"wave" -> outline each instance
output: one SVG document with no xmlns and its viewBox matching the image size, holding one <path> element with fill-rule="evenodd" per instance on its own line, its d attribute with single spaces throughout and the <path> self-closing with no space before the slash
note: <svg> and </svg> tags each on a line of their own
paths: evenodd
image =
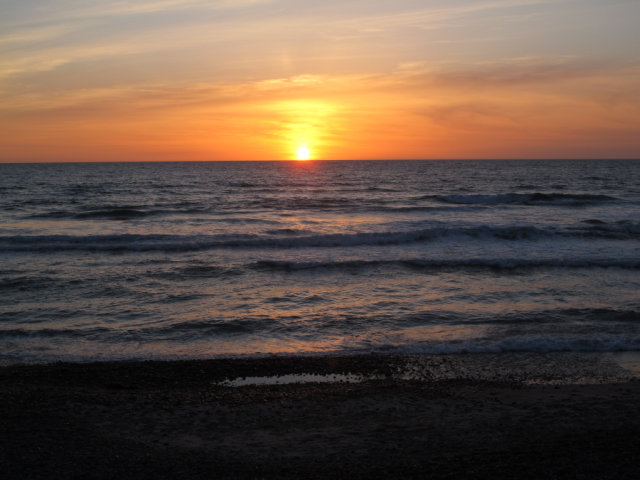
<svg viewBox="0 0 640 480">
<path fill-rule="evenodd" d="M 14 277 L 8 276 L 0 279 L 0 291 L 14 289 L 43 289 L 48 287 L 59 279 L 46 276 L 32 277 L 24 275 L 19 275 Z M 2 275 L 1 271 L 0 275 Z"/>
<path fill-rule="evenodd" d="M 188 215 L 210 213 L 211 209 L 201 206 L 191 205 L 180 208 L 180 206 L 173 206 L 169 208 L 151 208 L 144 206 L 105 206 L 100 208 L 88 209 L 79 211 L 73 210 L 54 210 L 32 214 L 25 217 L 31 219 L 61 219 L 94 220 L 104 219 L 111 220 L 125 220 L 149 217 L 163 215 L 174 215 L 179 214 Z"/>
<path fill-rule="evenodd" d="M 466 205 L 471 205 L 475 204 L 484 205 L 514 204 L 527 205 L 547 205 L 570 206 L 583 206 L 601 203 L 621 201 L 615 197 L 605 195 L 583 194 L 549 193 L 543 193 L 537 192 L 524 194 L 518 193 L 495 194 L 491 195 L 482 194 L 464 195 L 438 195 L 422 197 L 426 199 L 433 199 L 443 203 Z"/>
<path fill-rule="evenodd" d="M 633 240 L 640 237 L 640 224 L 629 223 L 603 224 L 591 222 L 565 229 L 542 229 L 530 226 L 496 227 L 485 226 L 445 228 L 438 227 L 408 231 L 366 232 L 343 234 L 309 234 L 297 235 L 296 231 L 271 230 L 267 235 L 249 234 L 197 235 L 141 234 L 121 234 L 77 236 L 73 235 L 11 236 L 0 237 L 0 252 L 106 251 L 111 252 L 164 251 L 193 251 L 220 248 L 282 248 L 383 246 L 430 242 L 449 239 L 494 239 L 506 241 L 532 241 L 567 238 L 576 238 L 622 240 Z"/>
<path fill-rule="evenodd" d="M 634 223 L 629 220 L 621 220 L 614 223 L 609 223 L 596 219 L 590 219 L 583 221 L 583 223 L 591 226 L 587 229 L 575 228 L 573 229 L 578 232 L 582 231 L 584 237 L 597 237 L 615 239 L 632 239 L 640 236 L 640 223 Z"/>
<path fill-rule="evenodd" d="M 363 211 L 375 213 L 379 212 L 400 214 L 402 213 L 425 212 L 439 213 L 450 212 L 457 214 L 465 212 L 474 212 L 491 208 L 486 205 L 478 204 L 459 205 L 447 204 L 432 205 L 385 205 L 363 208 Z"/>
<path fill-rule="evenodd" d="M 549 324 L 551 328 L 557 328 L 558 325 L 570 325 L 572 332 L 579 332 L 579 324 L 599 325 L 599 329 L 605 328 L 606 324 L 615 323 L 627 323 L 635 326 L 640 320 L 640 310 L 631 309 L 601 308 L 563 308 L 522 313 L 505 314 L 497 318 L 491 319 L 490 323 L 498 325 L 519 325 L 529 323 L 533 323 L 537 327 L 544 324 Z"/>
<path fill-rule="evenodd" d="M 189 216 L 191 220 L 199 220 L 196 216 L 201 215 L 209 222 L 219 222 L 239 224 L 257 223 L 277 225 L 281 223 L 275 220 L 243 216 L 254 212 L 250 211 L 216 209 L 205 206 L 180 207 L 176 205 L 170 208 L 163 208 L 149 209 L 145 207 L 119 207 L 88 210 L 83 211 L 55 210 L 27 215 L 20 218 L 27 219 L 39 219 L 48 220 L 52 219 L 91 220 L 124 220 L 141 219 L 160 216 Z"/>
<path fill-rule="evenodd" d="M 159 216 L 176 215 L 189 216 L 201 214 L 230 215 L 260 211 L 313 211 L 350 212 L 375 211 L 406 212 L 454 209 L 459 212 L 465 208 L 469 210 L 507 205 L 578 207 L 622 202 L 618 198 L 606 195 L 555 193 L 530 193 L 419 195 L 409 199 L 405 203 L 395 198 L 367 195 L 373 192 L 393 192 L 382 187 L 372 187 L 364 192 L 365 196 L 303 194 L 305 195 L 284 195 L 280 192 L 276 192 L 272 195 L 261 195 L 256 192 L 249 198 L 240 197 L 236 198 L 213 199 L 209 202 L 189 201 L 176 204 L 157 204 L 121 205 L 115 204 L 72 206 L 61 208 L 58 199 L 33 199 L 4 207 L 7 209 L 32 211 L 21 217 L 27 219 L 69 219 L 89 221 L 94 220 L 112 220 L 117 221 L 142 219 Z M 38 211 L 32 212 L 35 206 Z"/>
<path fill-rule="evenodd" d="M 154 213 L 132 208 L 111 208 L 113 209 L 92 210 L 94 211 L 81 212 L 73 215 L 73 218 L 80 219 L 98 219 L 102 218 L 118 220 L 122 220 L 143 217 L 148 216 Z"/>
<path fill-rule="evenodd" d="M 60 328 L 17 327 L 0 329 L 0 343 L 6 355 L 13 351 L 23 355 L 53 352 L 60 348 L 58 355 L 66 355 L 81 343 L 84 351 L 106 352 L 115 344 L 120 352 L 123 345 L 135 346 L 136 355 L 143 351 L 156 352 L 159 344 L 165 352 L 186 346 L 193 352 L 193 342 L 216 345 L 232 342 L 241 354 L 258 353 L 241 349 L 256 339 L 271 339 L 277 342 L 299 341 L 302 337 L 311 352 L 320 345 L 328 353 L 351 353 L 358 352 L 439 354 L 477 352 L 593 352 L 640 351 L 640 331 L 637 326 L 640 315 L 638 310 L 590 309 L 586 308 L 522 313 L 496 318 L 490 316 L 469 319 L 468 314 L 453 312 L 428 313 L 422 319 L 415 315 L 315 317 L 307 318 L 302 322 L 296 316 L 275 318 L 258 316 L 227 319 L 205 319 L 119 328 L 96 327 L 86 328 L 69 326 Z M 298 345 L 296 354 L 305 354 L 304 348 Z"/>
<path fill-rule="evenodd" d="M 309 234 L 308 230 L 295 229 L 291 228 L 279 228 L 275 229 L 271 229 L 266 231 L 266 233 L 270 235 L 274 235 L 279 236 L 277 235 L 288 236 L 294 235 Z"/>
<path fill-rule="evenodd" d="M 0 329 L 0 338 L 6 339 L 19 338 L 26 339 L 49 338 L 57 338 L 88 339 L 91 337 L 101 337 L 102 335 L 109 334 L 113 330 L 102 327 L 95 327 L 88 329 L 62 328 L 36 328 L 30 329 L 18 328 Z"/>
<path fill-rule="evenodd" d="M 366 350 L 383 353 L 414 354 L 438 354 L 479 353 L 504 353 L 527 352 L 545 353 L 556 352 L 607 352 L 640 351 L 640 335 L 618 334 L 614 333 L 568 334 L 554 336 L 536 334 L 535 333 L 504 338 L 490 338 L 443 342 L 416 342 L 404 345 L 387 345 L 381 348 L 371 348 Z"/>
<path fill-rule="evenodd" d="M 640 259 L 628 260 L 621 260 L 616 258 L 600 259 L 563 259 L 533 260 L 510 258 L 468 259 L 457 260 L 453 259 L 441 260 L 417 259 L 389 260 L 368 260 L 307 262 L 260 260 L 248 266 L 256 270 L 280 272 L 289 272 L 322 269 L 356 270 L 383 267 L 396 267 L 427 272 L 432 271 L 487 270 L 509 272 L 520 272 L 527 269 L 552 268 L 569 268 L 574 269 L 585 268 L 615 268 L 635 270 L 640 269 Z"/>
<path fill-rule="evenodd" d="M 189 265 L 181 268 L 174 268 L 170 270 L 152 270 L 146 273 L 148 277 L 156 278 L 160 278 L 168 280 L 183 280 L 209 278 L 224 278 L 232 276 L 236 276 L 243 273 L 237 268 L 230 268 L 213 265 Z"/>
<path fill-rule="evenodd" d="M 14 328 L 0 329 L 0 339 L 44 339 L 61 338 L 91 340 L 99 342 L 119 342 L 130 343 L 164 341 L 192 340 L 230 335 L 247 334 L 257 334 L 278 330 L 278 320 L 263 318 L 243 318 L 231 320 L 207 320 L 183 322 L 123 329 L 102 327 L 82 328 Z"/>
<path fill-rule="evenodd" d="M 269 197 L 257 198 L 247 203 L 247 207 L 257 208 L 260 210 L 278 211 L 279 210 L 305 210 L 324 211 L 347 210 L 352 211 L 366 207 L 371 203 L 380 203 L 381 201 L 374 202 L 352 197 L 343 197 L 339 196 L 325 197 L 316 197 L 300 196 L 282 197 L 278 196 L 276 197 Z"/>
</svg>

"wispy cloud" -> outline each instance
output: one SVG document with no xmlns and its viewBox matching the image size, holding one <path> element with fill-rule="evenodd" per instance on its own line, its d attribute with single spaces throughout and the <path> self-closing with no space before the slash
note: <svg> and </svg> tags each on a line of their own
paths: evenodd
<svg viewBox="0 0 640 480">
<path fill-rule="evenodd" d="M 14 27 L 34 25 L 44 25 L 54 23 L 66 23 L 81 20 L 140 15 L 153 13 L 198 10 L 210 11 L 240 9 L 277 2 L 279 0 L 219 0 L 215 1 L 199 0 L 155 0 L 119 1 L 86 0 L 81 2 L 76 0 L 59 0 L 61 1 L 32 4 L 25 4 L 14 17 L 13 22 L 0 22 L 7 27 Z"/>
<path fill-rule="evenodd" d="M 463 68 L 459 67 L 453 67 L 445 71 L 436 72 L 432 71 L 416 71 L 412 79 L 417 82 L 435 83 L 453 88 L 503 88 L 508 86 L 533 85 L 540 87 L 561 82 L 592 77 L 601 73 L 614 71 L 619 69 L 620 65 L 607 65 L 607 62 L 597 62 L 592 60 L 565 58 L 529 58 L 512 59 L 496 62 L 484 62 L 477 65 L 468 65 Z"/>
<path fill-rule="evenodd" d="M 428 29 L 446 26 L 462 17 L 466 17 L 470 15 L 497 10 L 511 10 L 554 3 L 563 2 L 567 0 L 495 0 L 488 1 L 469 2 L 465 4 L 453 6 L 438 4 L 432 7 L 402 10 L 397 12 L 388 12 L 371 15 L 364 15 L 335 22 L 338 26 L 347 27 L 366 32 L 377 32 L 402 27 L 406 28 L 411 26 Z"/>
<path fill-rule="evenodd" d="M 143 86 L 115 86 L 111 88 L 83 89 L 53 96 L 45 92 L 39 93 L 29 92 L 9 98 L 4 104 L 4 111 L 37 111 L 76 108 L 80 111 L 88 104 L 104 104 L 104 108 L 117 108 L 122 105 L 129 109 L 177 109 L 193 106 L 208 108 L 225 105 L 235 105 L 306 99 L 337 99 L 345 103 L 351 98 L 376 96 L 402 108 L 406 105 L 426 104 L 436 106 L 442 113 L 459 111 L 465 104 L 472 105 L 471 112 L 479 115 L 489 109 L 479 107 L 486 98 L 500 99 L 513 105 L 513 99 L 520 96 L 519 103 L 533 102 L 530 97 L 522 96 L 523 91 L 553 98 L 572 98 L 577 101 L 610 102 L 615 91 L 622 92 L 628 103 L 640 106 L 640 96 L 630 103 L 628 94 L 640 91 L 640 87 L 635 80 L 640 74 L 640 64 L 625 64 L 551 61 L 547 62 L 527 60 L 478 66 L 464 70 L 424 70 L 419 63 L 410 68 L 405 65 L 392 74 L 302 75 L 245 82 L 208 82 L 176 84 L 150 84 Z"/>
</svg>

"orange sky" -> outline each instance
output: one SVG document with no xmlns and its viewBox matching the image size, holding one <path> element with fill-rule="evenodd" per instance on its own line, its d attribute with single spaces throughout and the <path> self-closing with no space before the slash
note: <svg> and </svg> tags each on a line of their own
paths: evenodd
<svg viewBox="0 0 640 480">
<path fill-rule="evenodd" d="M 186 0 L 21 2 L 10 0 L 0 21 L 0 161 L 238 160 L 295 158 L 299 146 L 305 145 L 314 159 L 408 158 L 640 158 L 640 37 L 634 21 L 640 17 L 640 2 L 587 0 L 570 0 L 332 1 L 242 0 L 212 1 Z"/>
</svg>

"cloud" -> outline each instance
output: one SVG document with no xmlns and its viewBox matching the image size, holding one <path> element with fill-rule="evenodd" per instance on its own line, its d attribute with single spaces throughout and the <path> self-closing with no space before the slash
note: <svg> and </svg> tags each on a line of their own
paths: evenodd
<svg viewBox="0 0 640 480">
<path fill-rule="evenodd" d="M 79 136 L 87 146 L 113 145 L 159 155 L 206 159 L 214 149 L 218 158 L 284 158 L 290 145 L 305 140 L 325 157 L 344 158 L 507 156 L 530 155 L 562 151 L 568 156 L 588 156 L 590 152 L 604 152 L 607 141 L 617 156 L 637 156 L 640 143 L 632 133 L 640 130 L 640 65 L 636 63 L 590 62 L 575 58 L 544 59 L 531 57 L 459 67 L 432 67 L 420 62 L 405 63 L 391 74 L 295 75 L 249 81 L 169 82 L 62 91 L 54 95 L 36 90 L 5 97 L 0 108 L 0 130 L 4 131 L 8 147 L 19 139 L 39 138 L 42 144 L 62 145 L 64 137 L 78 145 Z M 28 140 L 21 145 L 28 150 Z"/>
<path fill-rule="evenodd" d="M 601 71 L 601 67 L 594 65 L 559 65 L 546 63 L 538 65 L 522 66 L 501 65 L 493 67 L 476 69 L 467 69 L 447 72 L 428 77 L 428 81 L 434 81 L 440 84 L 456 88 L 472 87 L 477 88 L 498 88 L 534 85 L 541 86 L 561 82 L 576 80 L 590 76 Z"/>
<path fill-rule="evenodd" d="M 239 40 L 248 32 L 257 35 L 264 26 L 250 16 L 245 16 L 241 13 L 227 15 L 219 12 L 239 10 L 272 3 L 278 0 L 223 0 L 214 2 L 201 0 L 174 0 L 118 1 L 113 2 L 68 0 L 63 2 L 36 4 L 30 10 L 27 6 L 12 20 L 0 20 L 0 81 L 10 76 L 50 71 L 62 65 L 137 54 L 152 54 L 160 52 L 170 55 L 179 55 L 178 51 L 187 51 L 194 56 L 203 45 L 223 42 L 227 44 Z M 245 22 L 247 31 L 237 27 Z"/>
<path fill-rule="evenodd" d="M 40 25 L 54 23 L 65 23 L 81 20 L 140 15 L 163 12 L 174 12 L 182 10 L 227 10 L 245 8 L 265 4 L 273 3 L 279 0 L 219 0 L 215 1 L 199 0 L 151 0 L 121 1 L 86 0 L 82 1 L 72 0 L 62 0 L 54 3 L 37 3 L 32 7 L 28 4 L 21 8 L 14 7 L 20 14 L 14 15 L 14 24 L 21 25 Z"/>
<path fill-rule="evenodd" d="M 220 106 L 318 98 L 336 99 L 349 105 L 349 98 L 375 97 L 396 105 L 400 109 L 412 105 L 428 105 L 440 112 L 442 117 L 455 114 L 469 104 L 469 111 L 478 116 L 486 115 L 488 108 L 480 107 L 487 99 L 513 105 L 529 102 L 528 98 L 568 99 L 597 102 L 625 101 L 627 106 L 637 105 L 640 100 L 626 95 L 637 93 L 640 89 L 635 80 L 640 74 L 640 65 L 605 63 L 598 64 L 556 59 L 549 62 L 528 58 L 464 69 L 424 69 L 424 65 L 419 63 L 405 64 L 391 74 L 299 75 L 246 82 L 209 82 L 127 85 L 100 88 L 73 90 L 53 96 L 45 92 L 27 92 L 13 96 L 4 103 L 4 111 L 24 112 L 76 108 L 81 110 L 83 105 L 104 103 L 104 109 L 117 108 L 120 104 L 139 109 L 179 109 L 193 104 L 204 108 Z"/>
<path fill-rule="evenodd" d="M 206 50 L 213 49 L 218 65 L 229 65 L 239 58 L 271 61 L 289 58 L 290 64 L 309 65 L 309 59 L 324 59 L 324 65 L 330 65 L 331 59 L 343 58 L 342 64 L 350 60 L 382 62 L 385 56 L 393 57 L 405 49 L 405 41 L 417 45 L 422 39 L 406 37 L 406 27 L 434 28 L 442 23 L 474 13 L 490 13 L 496 9 L 517 9 L 523 6 L 549 3 L 544 0 L 500 0 L 471 2 L 450 6 L 445 2 L 434 2 L 430 8 L 412 8 L 413 2 L 399 2 L 392 6 L 354 4 L 334 1 L 300 3 L 283 0 L 152 0 L 130 1 L 64 0 L 59 2 L 36 3 L 30 8 L 24 6 L 22 18 L 0 22 L 0 78 L 23 73 L 40 72 L 73 62 L 93 61 L 110 56 L 167 52 L 167 61 L 171 63 L 173 57 L 186 55 L 198 58 L 200 62 L 207 61 Z M 367 32 L 389 30 L 399 37 L 379 39 L 380 43 L 366 44 Z M 268 8 L 275 2 L 281 3 L 283 8 Z M 378 49 L 373 56 L 370 48 Z"/>
<path fill-rule="evenodd" d="M 477 96 L 485 95 L 508 96 L 510 92 L 526 96 L 535 94 L 558 95 L 567 97 L 599 99 L 609 101 L 619 96 L 631 99 L 630 94 L 640 91 L 640 85 L 635 80 L 640 72 L 640 62 L 602 61 L 573 57 L 542 58 L 536 57 L 526 57 L 493 62 L 482 62 L 460 66 L 443 64 L 437 69 L 422 63 L 402 64 L 397 72 L 398 86 L 417 92 L 428 92 L 431 88 L 443 92 L 453 92 L 457 95 L 468 95 Z"/>
<path fill-rule="evenodd" d="M 398 11 L 369 15 L 364 15 L 337 21 L 335 25 L 365 32 L 378 32 L 393 29 L 400 27 L 405 28 L 412 26 L 427 29 L 438 28 L 449 25 L 461 18 L 471 15 L 494 10 L 513 9 L 520 9 L 524 7 L 556 3 L 557 4 L 559 0 L 494 0 L 490 1 L 469 2 L 465 4 L 454 6 L 449 5 L 445 2 L 438 2 L 436 6 L 416 9 L 402 9 Z M 564 4 L 564 0 L 559 1 Z"/>
<path fill-rule="evenodd" d="M 4 33 L 0 33 L 0 51 L 18 48 L 36 44 L 40 45 L 65 34 L 73 30 L 72 28 L 62 25 L 54 25 L 50 26 L 46 26 L 18 29 L 12 32 Z"/>
</svg>

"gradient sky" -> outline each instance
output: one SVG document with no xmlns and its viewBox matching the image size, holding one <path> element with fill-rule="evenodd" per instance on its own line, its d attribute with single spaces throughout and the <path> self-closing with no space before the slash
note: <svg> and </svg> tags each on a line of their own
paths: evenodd
<svg viewBox="0 0 640 480">
<path fill-rule="evenodd" d="M 313 158 L 342 159 L 375 158 L 640 158 L 640 0 L 381 0 L 146 0 L 124 1 L 92 0 L 0 0 L 0 161 L 246 160 L 295 158 L 298 147 L 306 144 Z"/>
</svg>

